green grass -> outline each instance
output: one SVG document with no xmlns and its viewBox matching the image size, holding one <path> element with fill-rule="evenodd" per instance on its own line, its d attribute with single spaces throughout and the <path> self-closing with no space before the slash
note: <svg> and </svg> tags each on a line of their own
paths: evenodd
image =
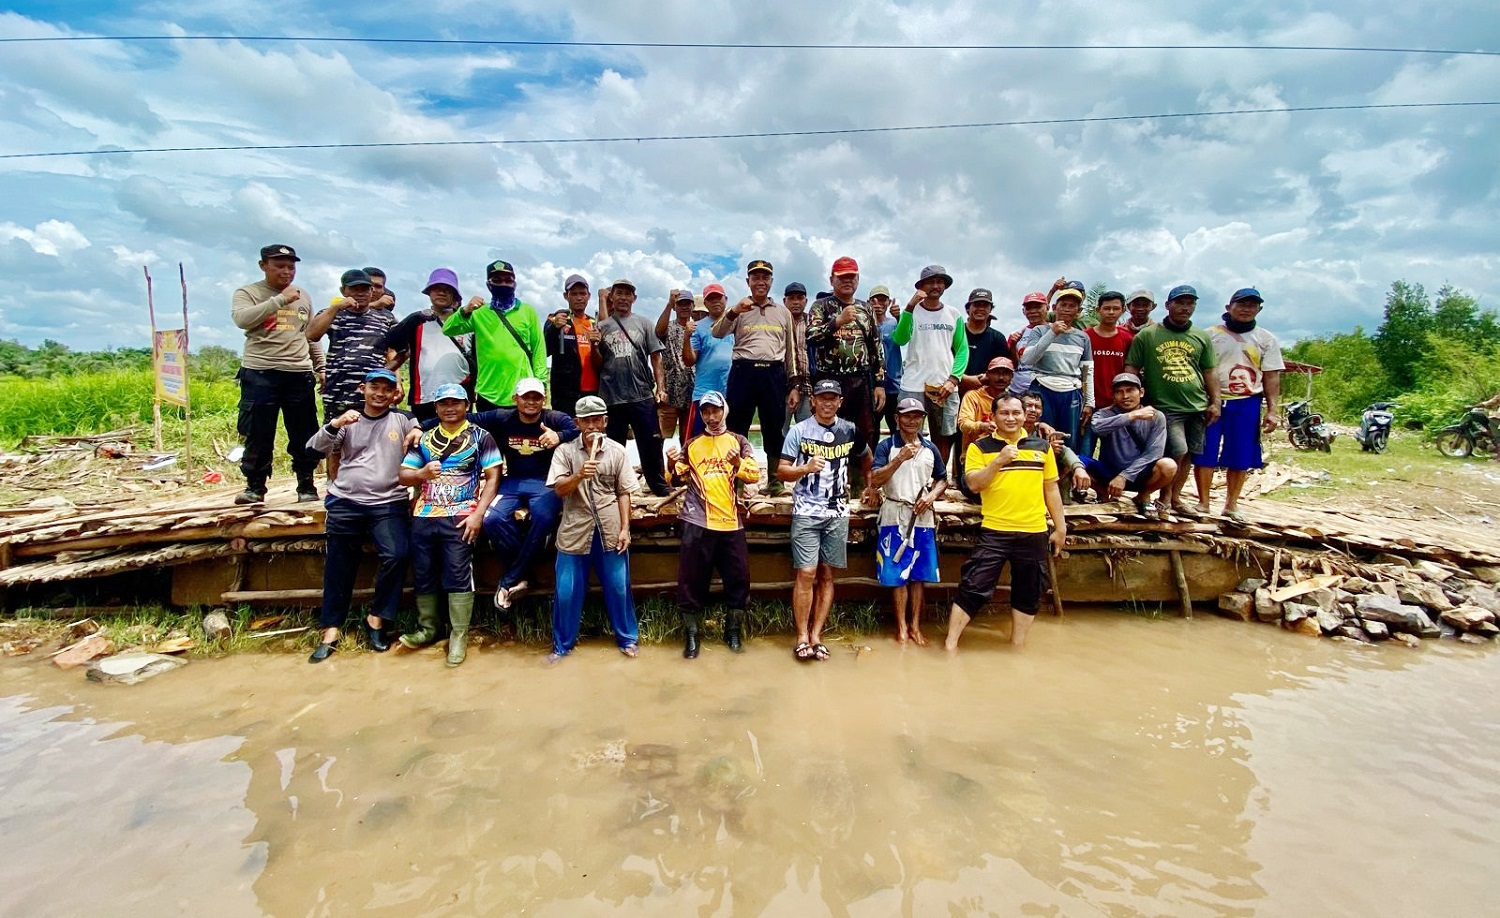
<svg viewBox="0 0 1500 918">
<path fill-rule="evenodd" d="M 1424 433 L 1408 431 L 1392 431 L 1389 447 L 1385 453 L 1377 454 L 1362 451 L 1358 442 L 1351 436 L 1340 436 L 1333 442 L 1331 452 L 1296 450 L 1287 442 L 1284 431 L 1279 430 L 1269 439 L 1266 459 L 1308 471 L 1328 473 L 1326 479 L 1309 483 L 1307 487 L 1283 486 L 1267 496 L 1272 500 L 1289 500 L 1298 496 L 1321 495 L 1377 496 L 1382 500 L 1391 501 L 1401 485 L 1415 483 L 1457 486 L 1457 480 L 1448 478 L 1463 468 L 1464 460 L 1449 459 L 1438 453 Z"/>
<path fill-rule="evenodd" d="M 9 618 L 47 641 L 37 652 L 46 654 L 63 645 L 66 626 L 72 621 L 93 617 L 118 651 L 149 649 L 164 641 L 185 636 L 196 643 L 184 656 L 192 658 L 211 658 L 244 653 L 308 653 L 318 644 L 317 610 L 239 607 L 224 610 L 234 631 L 230 640 L 210 643 L 202 630 L 203 610 L 178 611 L 159 605 L 143 605 L 104 612 L 91 608 L 69 616 L 65 610 L 23 608 Z M 551 645 L 550 600 L 539 598 L 519 601 L 511 619 L 502 622 L 481 594 L 473 629 L 478 634 L 513 639 L 522 645 L 542 650 Z M 883 607 L 869 602 L 836 602 L 823 636 L 832 640 L 850 640 L 881 631 Z M 681 639 L 680 619 L 673 599 L 654 595 L 637 603 L 641 644 L 671 644 Z M 745 618 L 746 638 L 795 633 L 789 602 L 753 603 Z M 586 641 L 608 635 L 602 601 L 586 601 L 580 635 Z M 341 653 L 367 651 L 360 624 L 363 608 L 351 616 L 339 646 Z M 713 607 L 704 620 L 704 640 L 722 641 L 723 608 Z M 415 627 L 415 610 L 403 609 L 397 621 L 398 633 Z M 253 620 L 280 614 L 283 620 L 251 632 Z M 308 629 L 299 633 L 265 636 L 269 633 L 299 627 Z"/>
</svg>

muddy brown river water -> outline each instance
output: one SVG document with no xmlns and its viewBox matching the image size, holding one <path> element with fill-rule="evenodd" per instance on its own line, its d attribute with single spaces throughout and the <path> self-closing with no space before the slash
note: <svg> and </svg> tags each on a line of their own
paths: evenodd
<svg viewBox="0 0 1500 918">
<path fill-rule="evenodd" d="M 1154 621 L 1109 611 L 1040 619 L 1024 654 L 1005 647 L 993 619 L 980 619 L 957 659 L 871 637 L 869 653 L 838 645 L 827 664 L 796 664 L 782 641 L 757 641 L 739 658 L 714 645 L 690 664 L 669 647 L 646 647 L 634 662 L 595 641 L 552 669 L 531 651 L 485 648 L 451 672 L 436 653 L 347 656 L 313 668 L 295 656 L 247 656 L 199 662 L 136 687 L 98 686 L 27 659 L 0 664 L 0 915 L 557 915 L 1493 915 L 1500 892 L 1500 653 L 1443 642 L 1419 650 L 1339 644 L 1217 619 Z"/>
</svg>

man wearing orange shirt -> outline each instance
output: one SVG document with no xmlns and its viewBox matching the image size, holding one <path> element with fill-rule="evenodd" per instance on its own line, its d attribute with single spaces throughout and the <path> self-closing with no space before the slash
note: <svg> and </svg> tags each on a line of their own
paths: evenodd
<svg viewBox="0 0 1500 918">
<path fill-rule="evenodd" d="M 547 353 L 552 359 L 550 379 L 552 408 L 572 416 L 578 398 L 598 393 L 599 386 L 596 369 L 591 359 L 592 342 L 589 337 L 595 322 L 585 312 L 591 298 L 589 284 L 580 274 L 572 274 L 563 283 L 570 314 L 561 324 L 548 321 L 544 331 Z"/>
</svg>

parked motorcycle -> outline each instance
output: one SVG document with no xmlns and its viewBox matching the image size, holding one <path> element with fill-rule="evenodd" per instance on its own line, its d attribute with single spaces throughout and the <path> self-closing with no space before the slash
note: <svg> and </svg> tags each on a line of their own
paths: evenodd
<svg viewBox="0 0 1500 918">
<path fill-rule="evenodd" d="M 1490 427 L 1490 420 L 1486 410 L 1477 406 L 1470 406 L 1460 422 L 1440 429 L 1435 436 L 1435 444 L 1442 455 L 1455 458 L 1466 458 L 1473 454 L 1492 455 L 1497 447 Z"/>
<path fill-rule="evenodd" d="M 1398 407 L 1396 403 L 1386 402 L 1377 402 L 1366 408 L 1362 414 L 1360 426 L 1355 432 L 1354 436 L 1361 445 L 1362 450 L 1378 453 L 1384 452 L 1388 445 L 1389 433 L 1394 417 L 1394 409 Z"/>
<path fill-rule="evenodd" d="M 1322 415 L 1312 411 L 1308 399 L 1289 403 L 1286 408 L 1286 417 L 1289 440 L 1295 448 L 1305 450 L 1320 450 L 1331 453 L 1331 445 L 1336 436 L 1336 432 L 1324 422 Z"/>
</svg>

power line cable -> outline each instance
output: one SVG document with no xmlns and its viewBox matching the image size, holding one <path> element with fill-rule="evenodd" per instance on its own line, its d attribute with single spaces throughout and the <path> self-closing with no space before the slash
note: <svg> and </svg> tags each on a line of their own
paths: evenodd
<svg viewBox="0 0 1500 918">
<path fill-rule="evenodd" d="M 109 41 L 127 43 L 208 41 L 394 44 L 544 48 L 655 49 L 915 51 L 1088 51 L 1092 50 L 1243 51 L 1367 53 L 1466 56 L 1500 56 L 1500 51 L 1477 49 L 1441 49 L 1377 46 L 1226 44 L 1053 44 L 1033 43 L 955 44 L 944 45 L 918 44 L 760 43 L 544 40 L 342 36 L 209 35 L 74 35 L 66 36 L 29 36 L 0 38 L 0 44 L 95 42 Z"/>
<path fill-rule="evenodd" d="M 134 154 L 320 150 L 335 149 L 410 148 L 427 147 L 629 143 L 786 138 L 1009 127 L 1062 125 L 1138 121 L 1154 121 L 1240 115 L 1481 107 L 1500 106 L 1500 101 L 1464 101 L 1459 102 L 1399 103 L 1219 110 L 1215 111 L 1021 120 L 814 130 L 598 137 L 564 137 L 463 140 L 231 145 L 184 147 L 122 148 L 0 154 L 0 160 Z"/>
</svg>

